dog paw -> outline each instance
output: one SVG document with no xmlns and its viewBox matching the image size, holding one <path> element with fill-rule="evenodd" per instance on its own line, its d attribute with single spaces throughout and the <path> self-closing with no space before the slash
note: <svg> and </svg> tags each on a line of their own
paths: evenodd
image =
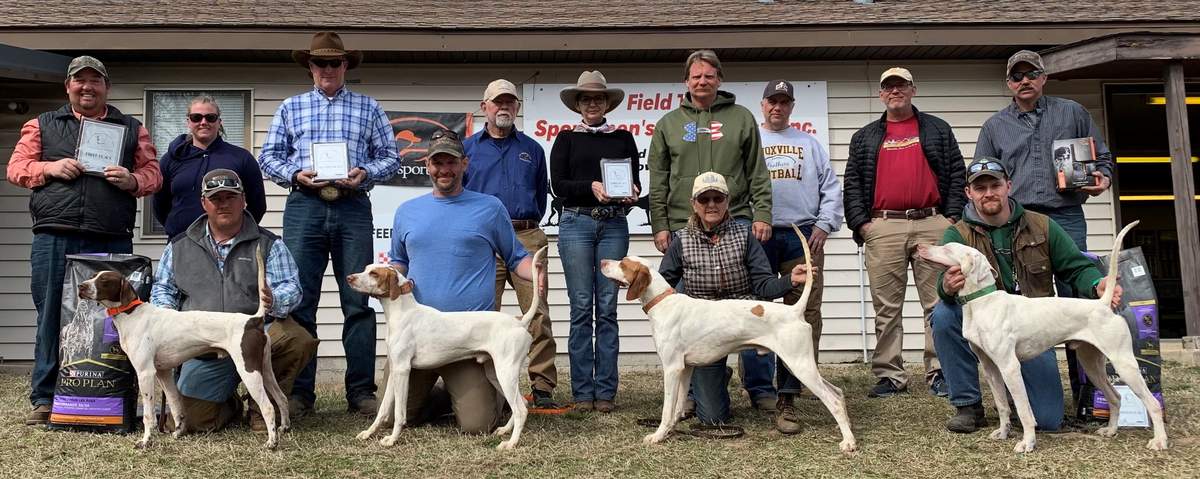
<svg viewBox="0 0 1200 479">
<path fill-rule="evenodd" d="M 665 437 L 665 435 L 661 435 L 657 433 L 652 433 L 644 436 L 643 441 L 644 444 L 655 444 L 661 442 Z"/>
<path fill-rule="evenodd" d="M 1020 440 L 1014 448 L 1014 452 L 1019 453 L 1023 453 L 1032 452 L 1035 448 L 1036 444 L 1036 440 Z"/>
<path fill-rule="evenodd" d="M 516 444 L 512 440 L 508 441 L 503 441 L 499 443 L 496 447 L 497 450 L 511 450 L 515 448 Z"/>
<path fill-rule="evenodd" d="M 178 439 L 184 435 L 184 431 L 181 429 L 176 429 L 176 430 L 172 432 L 172 436 L 174 439 Z"/>
<path fill-rule="evenodd" d="M 265 443 L 264 447 L 269 450 L 276 450 L 278 446 L 278 440 L 276 439 L 274 440 L 269 440 Z"/>
<path fill-rule="evenodd" d="M 134 448 L 136 449 L 143 450 L 149 447 L 150 441 L 148 440 L 140 440 L 135 443 Z"/>
<path fill-rule="evenodd" d="M 373 431 L 368 430 L 364 430 L 356 435 L 356 439 L 361 441 L 366 440 L 370 438 L 373 432 Z"/>
<path fill-rule="evenodd" d="M 1114 437 L 1117 433 L 1116 427 L 1102 427 L 1096 431 L 1097 435 L 1108 438 Z"/>
<path fill-rule="evenodd" d="M 1157 437 L 1151 439 L 1147 444 L 1147 449 L 1158 451 L 1165 450 L 1169 447 L 1168 441 L 1166 437 L 1158 438 Z"/>
<path fill-rule="evenodd" d="M 1008 439 L 1009 427 L 1002 427 L 995 429 L 989 436 L 990 439 L 997 440 L 1003 440 Z"/>
<path fill-rule="evenodd" d="M 501 426 L 496 429 L 491 435 L 500 436 L 505 435 L 512 431 L 512 427 Z"/>
<path fill-rule="evenodd" d="M 394 445 L 397 439 L 396 437 L 390 435 L 383 438 L 379 442 L 379 444 L 384 447 L 390 447 Z"/>
<path fill-rule="evenodd" d="M 843 454 L 850 454 L 857 451 L 857 447 L 856 442 L 852 439 L 846 439 L 840 442 L 839 448 Z"/>
</svg>

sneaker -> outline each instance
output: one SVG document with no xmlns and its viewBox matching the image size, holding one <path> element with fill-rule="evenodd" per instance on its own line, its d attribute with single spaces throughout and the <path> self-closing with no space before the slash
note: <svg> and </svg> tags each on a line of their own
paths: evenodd
<svg viewBox="0 0 1200 479">
<path fill-rule="evenodd" d="M 366 396 L 356 402 L 353 402 L 349 404 L 348 410 L 363 416 L 374 417 L 378 411 L 378 400 L 373 396 Z"/>
<path fill-rule="evenodd" d="M 595 410 L 601 413 L 612 413 L 615 409 L 615 403 L 611 400 L 596 400 L 595 403 Z"/>
<path fill-rule="evenodd" d="M 948 397 L 949 395 L 948 384 L 941 373 L 937 373 L 929 385 L 929 393 L 937 397 Z"/>
<path fill-rule="evenodd" d="M 761 396 L 758 398 L 753 400 L 753 407 L 761 412 L 773 414 L 777 412 L 776 404 L 779 402 L 779 398 L 770 396 Z"/>
<path fill-rule="evenodd" d="M 294 396 L 289 398 L 288 405 L 290 419 L 295 419 L 312 415 L 315 411 L 315 407 L 314 404 Z"/>
<path fill-rule="evenodd" d="M 984 409 L 981 402 L 965 406 L 957 406 L 955 415 L 950 418 L 946 424 L 946 428 L 951 432 L 967 434 L 976 432 L 978 428 L 987 426 L 987 422 L 984 415 Z"/>
<path fill-rule="evenodd" d="M 547 391 L 543 391 L 536 389 L 532 389 L 532 407 L 538 409 L 556 409 L 562 407 L 553 400 L 552 393 Z"/>
<path fill-rule="evenodd" d="M 783 434 L 795 434 L 801 431 L 801 427 L 797 413 L 793 404 L 793 398 L 789 395 L 781 395 L 776 406 L 777 412 L 775 418 L 775 426 L 778 431 Z"/>
<path fill-rule="evenodd" d="M 25 425 L 44 425 L 48 424 L 48 420 L 51 412 L 51 406 L 48 404 L 35 405 L 25 419 Z"/>
<path fill-rule="evenodd" d="M 594 410 L 594 405 L 593 401 L 578 401 L 574 403 L 573 408 L 574 411 L 583 412 L 590 412 Z"/>
<path fill-rule="evenodd" d="M 881 378 L 868 394 L 868 398 L 888 398 L 907 391 L 907 388 L 897 388 L 895 384 L 889 379 L 885 378 Z"/>
</svg>

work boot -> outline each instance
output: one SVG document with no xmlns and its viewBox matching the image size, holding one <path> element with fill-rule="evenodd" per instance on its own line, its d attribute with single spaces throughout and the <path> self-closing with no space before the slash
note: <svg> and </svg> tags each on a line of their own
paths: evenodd
<svg viewBox="0 0 1200 479">
<path fill-rule="evenodd" d="M 776 405 L 777 413 L 775 419 L 775 426 L 778 431 L 784 434 L 795 434 L 801 431 L 801 427 L 798 416 L 793 404 L 794 398 L 793 394 L 781 394 Z"/>
<path fill-rule="evenodd" d="M 378 411 L 378 401 L 375 396 L 371 395 L 372 396 L 366 396 L 355 402 L 350 403 L 348 408 L 349 412 L 356 413 L 363 416 L 370 417 L 374 417 Z"/>
<path fill-rule="evenodd" d="M 25 425 L 47 425 L 51 411 L 51 406 L 48 404 L 35 405 L 25 419 Z"/>
<path fill-rule="evenodd" d="M 288 406 L 290 418 L 294 420 L 303 417 L 309 416 L 314 414 L 315 410 L 315 405 L 295 396 L 291 396 L 289 399 Z"/>
<path fill-rule="evenodd" d="M 984 415 L 984 410 L 981 401 L 970 405 L 956 407 L 956 413 L 946 422 L 946 428 L 950 431 L 958 433 L 972 433 L 977 432 L 978 428 L 986 426 L 987 422 Z"/>
</svg>

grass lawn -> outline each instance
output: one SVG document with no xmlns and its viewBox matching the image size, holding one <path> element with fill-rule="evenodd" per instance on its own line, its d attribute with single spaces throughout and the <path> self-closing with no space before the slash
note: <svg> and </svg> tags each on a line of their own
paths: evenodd
<svg viewBox="0 0 1200 479">
<path fill-rule="evenodd" d="M 157 434 L 152 448 L 144 452 L 132 448 L 136 437 L 56 432 L 22 425 L 27 410 L 28 376 L 0 373 L 0 472 L 5 477 L 198 477 L 222 479 L 261 477 L 492 477 L 554 478 L 563 477 L 895 477 L 918 478 L 971 477 L 1196 477 L 1200 446 L 1200 369 L 1168 364 L 1164 368 L 1168 431 L 1173 444 L 1167 452 L 1151 452 L 1144 447 L 1151 434 L 1146 430 L 1122 430 L 1114 440 L 1078 433 L 1038 436 L 1038 450 L 1023 456 L 1011 452 L 1016 440 L 994 441 L 987 438 L 988 429 L 971 435 L 952 434 L 942 427 L 952 408 L 944 401 L 917 389 L 896 398 L 867 400 L 865 393 L 874 382 L 864 366 L 828 366 L 821 369 L 826 378 L 845 390 L 860 452 L 847 457 L 839 453 L 837 426 L 819 401 L 800 399 L 798 406 L 807 426 L 800 434 L 785 437 L 774 430 L 772 419 L 753 410 L 742 395 L 734 395 L 735 423 L 746 427 L 745 437 L 731 440 L 700 439 L 676 433 L 662 445 L 645 446 L 640 439 L 652 430 L 634 424 L 637 419 L 660 415 L 661 375 L 652 370 L 623 373 L 616 413 L 531 416 L 516 451 L 494 451 L 497 438 L 461 435 L 448 426 L 405 429 L 395 447 L 382 448 L 375 438 L 364 443 L 353 439 L 370 421 L 346 413 L 340 387 L 319 389 L 318 414 L 295 423 L 276 452 L 262 449 L 264 437 L 241 427 L 211 435 L 188 436 L 178 440 Z M 570 396 L 565 378 L 556 395 L 561 400 Z M 988 404 L 989 419 L 995 424 L 993 408 Z"/>
</svg>

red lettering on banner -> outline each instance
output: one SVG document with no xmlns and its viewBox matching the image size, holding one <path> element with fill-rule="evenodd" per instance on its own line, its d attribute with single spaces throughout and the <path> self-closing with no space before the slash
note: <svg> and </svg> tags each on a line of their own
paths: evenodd
<svg viewBox="0 0 1200 479">
<path fill-rule="evenodd" d="M 814 135 L 818 132 L 812 122 L 804 121 L 806 122 L 795 122 L 791 123 L 791 126 L 801 131 Z"/>
<path fill-rule="evenodd" d="M 655 93 L 653 97 L 649 97 L 640 93 L 633 93 L 627 96 L 626 105 L 626 109 L 630 111 L 637 111 L 660 110 L 664 111 L 673 110 L 676 96 L 672 94 Z M 682 100 L 682 94 L 678 97 Z"/>
</svg>

